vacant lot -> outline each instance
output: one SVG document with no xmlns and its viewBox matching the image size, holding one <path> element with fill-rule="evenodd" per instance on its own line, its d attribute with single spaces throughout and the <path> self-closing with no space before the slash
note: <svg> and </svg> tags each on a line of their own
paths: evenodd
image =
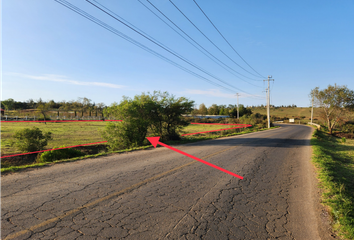
<svg viewBox="0 0 354 240">
<path fill-rule="evenodd" d="M 25 128 L 38 127 L 44 132 L 48 131 L 52 132 L 53 140 L 48 143 L 47 150 L 55 147 L 59 147 L 63 145 L 68 146 L 103 141 L 105 140 L 102 137 L 100 132 L 105 126 L 107 122 L 79 122 L 57 123 L 38 123 L 22 122 L 18 123 L 12 122 L 2 122 L 1 127 L 1 155 L 7 155 L 11 154 L 20 153 L 16 148 L 11 147 L 10 142 L 15 131 Z M 207 131 L 218 129 L 222 129 L 226 128 L 233 127 L 232 125 L 189 125 L 183 129 L 181 133 L 189 133 Z"/>
</svg>

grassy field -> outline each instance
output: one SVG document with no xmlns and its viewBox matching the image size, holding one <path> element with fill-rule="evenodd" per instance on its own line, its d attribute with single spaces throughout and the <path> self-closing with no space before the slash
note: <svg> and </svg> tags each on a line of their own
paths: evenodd
<svg viewBox="0 0 354 240">
<path fill-rule="evenodd" d="M 323 190 L 322 199 L 322 203 L 328 207 L 334 221 L 333 228 L 338 234 L 350 239 L 354 239 L 354 140 L 346 139 L 345 142 L 338 138 L 333 137 L 325 133 L 318 131 L 316 131 L 311 141 L 313 148 L 313 161 L 318 171 L 318 177 L 320 182 L 320 186 Z"/>
<path fill-rule="evenodd" d="M 307 120 L 311 119 L 311 108 L 305 107 L 288 108 L 284 108 L 280 107 L 281 108 L 270 108 L 270 115 L 273 116 L 284 118 L 284 117 L 289 118 L 297 118 L 306 117 L 303 119 L 307 119 Z M 252 108 L 252 112 L 255 113 L 259 113 L 264 115 L 268 114 L 266 112 L 266 108 L 262 108 L 258 107 L 256 108 Z M 319 118 L 319 115 L 321 110 L 315 107 L 314 112 L 314 118 Z"/>
<path fill-rule="evenodd" d="M 80 122 L 58 123 L 35 123 L 19 122 L 21 123 L 2 122 L 1 127 L 1 155 L 6 155 L 20 153 L 16 148 L 10 146 L 10 142 L 15 131 L 25 128 L 37 127 L 46 132 L 52 132 L 53 140 L 48 142 L 47 150 L 55 147 L 59 147 L 63 145 L 67 146 L 104 141 L 101 135 L 100 131 L 104 129 L 106 122 Z M 183 129 L 181 133 L 189 133 L 207 131 L 218 129 L 222 129 L 234 126 L 206 125 L 189 125 Z"/>
<path fill-rule="evenodd" d="M 2 122 L 1 127 L 1 154 L 4 155 L 19 153 L 19 151 L 14 147 L 10 147 L 10 142 L 15 131 L 25 128 L 37 127 L 44 132 L 52 132 L 53 140 L 48 142 L 47 150 L 48 149 L 64 145 L 68 146 L 95 142 L 104 141 L 101 136 L 100 131 L 107 124 L 104 122 L 84 122 L 78 123 L 74 122 L 66 123 L 32 123 L 22 122 L 18 123 L 8 122 Z"/>
</svg>

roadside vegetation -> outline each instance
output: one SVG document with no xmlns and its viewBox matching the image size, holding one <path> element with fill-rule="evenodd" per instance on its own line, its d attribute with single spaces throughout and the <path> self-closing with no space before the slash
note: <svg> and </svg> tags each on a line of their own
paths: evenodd
<svg viewBox="0 0 354 240">
<path fill-rule="evenodd" d="M 108 107 L 104 111 L 105 116 L 119 118 L 124 122 L 51 122 L 46 124 L 30 122 L 3 123 L 1 133 L 2 155 L 7 155 L 25 152 L 12 144 L 14 133 L 19 131 L 26 132 L 32 128 L 42 132 L 51 132 L 46 149 L 51 149 L 57 146 L 70 146 L 107 140 L 107 143 L 87 146 L 81 146 L 70 149 L 63 149 L 35 154 L 16 156 L 2 159 L 1 171 L 5 172 L 30 167 L 41 166 L 45 164 L 100 156 L 113 153 L 130 151 L 152 147 L 145 137 L 149 136 L 160 136 L 163 141 L 168 144 L 181 144 L 222 137 L 230 136 L 263 130 L 267 127 L 267 122 L 265 116 L 258 114 L 253 114 L 250 110 L 244 111 L 240 119 L 233 118 L 205 119 L 189 117 L 183 117 L 182 115 L 192 111 L 193 102 L 185 98 L 177 98 L 167 93 L 156 92 L 136 96 L 132 99 L 124 98 L 119 104 L 115 103 Z M 201 134 L 180 136 L 184 134 L 231 128 L 234 125 L 191 125 L 190 122 L 232 124 L 252 124 L 252 128 L 233 129 Z M 42 143 L 41 149 L 45 148 Z"/>
<path fill-rule="evenodd" d="M 313 148 L 313 160 L 318 172 L 318 177 L 322 191 L 322 203 L 327 206 L 333 220 L 333 228 L 337 234 L 341 235 L 349 239 L 354 239 L 354 139 L 338 138 L 321 131 L 316 130 L 311 141 Z"/>
<path fill-rule="evenodd" d="M 85 154 L 81 156 L 70 155 L 70 157 L 66 155 L 68 153 L 59 153 L 54 155 L 59 157 L 59 161 L 57 157 L 52 157 L 52 153 L 62 150 L 49 151 L 29 158 L 25 156 L 20 156 L 20 160 L 15 158 L 6 158 L 2 159 L 1 168 L 1 172 L 11 172 L 27 168 L 38 167 L 54 163 L 75 161 L 82 159 L 93 158 L 115 153 L 130 152 L 130 151 L 141 150 L 154 147 L 149 144 L 143 146 L 111 151 L 105 144 L 83 147 L 79 147 L 73 148 Z M 234 129 L 223 131 L 200 134 L 183 137 L 180 140 L 168 141 L 163 142 L 170 145 L 191 143 L 194 142 L 231 136 L 246 134 L 248 133 L 266 130 L 267 128 L 252 127 L 250 128 Z M 183 133 L 190 133 L 199 132 L 200 130 L 205 131 L 220 129 L 221 125 L 214 125 L 206 126 L 201 128 L 200 125 L 188 125 L 183 131 Z M 227 128 L 227 126 L 222 126 L 222 128 Z M 271 127 L 272 129 L 276 127 Z"/>
<path fill-rule="evenodd" d="M 36 127 L 37 128 L 44 132 L 51 132 L 52 140 L 49 140 L 47 145 L 44 149 L 51 149 L 55 147 L 64 145 L 69 146 L 104 141 L 100 133 L 100 132 L 105 126 L 107 122 L 101 121 L 103 122 L 59 122 L 57 123 L 53 122 L 45 124 L 44 123 L 28 122 L 20 122 L 16 123 L 10 122 L 2 122 L 1 127 L 1 155 L 8 155 L 26 152 L 18 150 L 15 145 L 10 145 L 14 138 L 14 133 L 23 129 Z"/>
<path fill-rule="evenodd" d="M 52 162 L 65 161 L 69 159 L 80 159 L 88 157 L 100 156 L 115 152 L 129 151 L 148 148 L 150 144 L 145 138 L 149 136 L 160 136 L 162 141 L 168 144 L 180 144 L 246 133 L 265 129 L 267 125 L 266 117 L 258 113 L 252 114 L 251 108 L 246 108 L 242 105 L 238 106 L 240 119 L 236 119 L 237 109 L 235 105 L 213 105 L 207 108 L 202 103 L 199 109 L 193 109 L 194 101 L 181 97 L 176 97 L 166 92 L 156 92 L 138 95 L 133 98 L 124 97 L 120 103 L 115 103 L 102 109 L 103 119 L 110 118 L 124 120 L 120 122 L 109 122 L 105 121 L 93 122 L 53 122 L 43 123 L 27 121 L 21 122 L 3 122 L 1 130 L 1 156 L 55 148 L 59 146 L 72 146 L 90 143 L 108 141 L 105 143 L 44 152 L 42 153 L 8 157 L 2 159 L 1 172 L 10 171 L 32 166 L 38 166 Z M 74 110 L 75 117 L 79 112 L 82 118 L 87 114 L 92 115 L 92 111 L 96 110 L 90 100 L 86 98 L 80 98 L 79 101 L 63 102 L 57 103 L 53 101 L 45 102 L 40 99 L 38 102 L 17 102 L 11 99 L 3 101 L 2 105 L 8 110 L 17 107 L 28 107 L 35 104 L 35 110 L 43 115 L 43 119 L 48 119 L 54 110 L 57 114 L 55 120 L 59 117 L 62 111 Z M 242 124 L 251 124 L 252 128 L 244 129 L 233 129 L 201 134 L 182 136 L 184 134 L 231 128 L 235 126 L 229 125 L 191 125 L 192 122 L 201 123 Z M 202 118 L 196 116 L 195 112 L 203 114 L 210 113 L 215 115 L 222 114 L 230 117 L 227 118 Z"/>
<path fill-rule="evenodd" d="M 313 149 L 313 162 L 317 168 L 320 185 L 322 189 L 322 202 L 327 208 L 332 217 L 332 221 L 333 230 L 339 235 L 348 239 L 354 239 L 354 133 L 353 111 L 354 109 L 354 91 L 349 89 L 345 86 L 339 86 L 335 84 L 334 86 L 329 85 L 326 89 L 320 90 L 318 87 L 312 90 L 310 94 L 312 100 L 318 108 L 320 122 L 322 131 L 316 130 L 311 141 Z"/>
<path fill-rule="evenodd" d="M 162 141 L 169 140 L 180 140 L 180 136 L 179 131 L 188 124 L 182 115 L 191 112 L 194 101 L 191 101 L 183 97 L 178 98 L 166 92 L 157 92 L 137 95 L 132 99 L 124 96 L 123 99 L 119 104 L 115 103 L 104 110 L 105 116 L 113 116 L 114 118 L 122 120 L 122 122 L 114 122 L 108 123 L 103 133 L 103 137 L 109 146 L 110 150 L 117 150 L 121 149 L 142 146 L 150 143 L 146 139 L 147 136 L 160 136 Z"/>
</svg>

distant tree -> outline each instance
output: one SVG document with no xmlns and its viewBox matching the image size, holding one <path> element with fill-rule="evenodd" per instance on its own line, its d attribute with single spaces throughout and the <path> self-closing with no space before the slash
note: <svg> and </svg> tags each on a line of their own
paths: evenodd
<svg viewBox="0 0 354 240">
<path fill-rule="evenodd" d="M 46 115 L 51 109 L 51 103 L 44 102 L 41 98 L 40 98 L 37 103 L 37 108 L 36 108 L 38 112 L 40 112 L 43 116 L 45 121 L 47 119 Z"/>
<path fill-rule="evenodd" d="M 332 134 L 333 130 L 342 116 L 350 110 L 354 110 L 354 91 L 349 89 L 345 86 L 339 86 L 335 84 L 334 86 L 330 85 L 325 89 L 321 90 L 317 87 L 311 91 L 310 96 L 314 98 L 315 104 L 321 108 L 323 112 L 323 116 L 322 117 L 325 121 L 330 134 Z"/>
<path fill-rule="evenodd" d="M 27 105 L 27 108 L 30 109 L 34 109 L 36 107 L 36 103 L 35 102 L 33 99 L 30 99 L 26 101 Z"/>
<path fill-rule="evenodd" d="M 208 110 L 208 114 L 211 115 L 219 115 L 220 107 L 216 104 L 211 104 L 213 105 L 209 107 Z"/>
<path fill-rule="evenodd" d="M 78 101 L 72 100 L 68 103 L 70 107 L 70 110 L 74 111 L 74 116 L 77 117 L 77 112 L 81 110 L 82 107 L 80 102 Z"/>
<path fill-rule="evenodd" d="M 1 101 L 1 103 L 5 108 L 7 110 L 13 110 L 14 108 L 15 103 L 14 99 L 10 98 L 9 99 Z"/>
<path fill-rule="evenodd" d="M 244 106 L 245 105 L 241 104 L 240 103 L 239 108 L 240 114 L 239 112 L 240 117 L 246 115 L 248 116 L 252 114 L 252 110 L 249 108 L 244 107 Z"/>
<path fill-rule="evenodd" d="M 59 111 L 62 111 L 67 113 L 68 112 L 71 110 L 72 110 L 72 108 L 70 102 L 67 102 L 64 100 L 60 102 L 60 106 L 58 110 L 58 117 L 59 115 Z"/>
<path fill-rule="evenodd" d="M 91 102 L 92 100 L 85 97 L 81 98 L 81 96 L 78 101 L 81 104 L 79 104 L 81 108 L 81 117 L 83 117 L 84 113 L 88 111 L 91 107 L 92 106 Z"/>
<path fill-rule="evenodd" d="M 96 116 L 98 116 L 98 114 L 102 114 L 100 115 L 103 116 L 103 109 L 106 107 L 104 103 L 97 103 L 95 106 Z"/>
<path fill-rule="evenodd" d="M 199 105 L 199 110 L 198 111 L 200 115 L 205 116 L 208 112 L 208 110 L 204 104 L 205 103 L 203 103 Z"/>
</svg>

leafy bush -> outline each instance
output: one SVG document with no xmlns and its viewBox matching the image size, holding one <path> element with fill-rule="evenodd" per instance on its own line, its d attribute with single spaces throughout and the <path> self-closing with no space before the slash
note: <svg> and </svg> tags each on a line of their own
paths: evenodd
<svg viewBox="0 0 354 240">
<path fill-rule="evenodd" d="M 115 103 L 103 111 L 106 116 L 113 116 L 117 119 L 123 120 L 123 122 L 107 124 L 105 129 L 102 133 L 103 138 L 106 140 L 111 150 L 141 146 L 148 143 L 145 137 L 146 137 L 148 133 L 152 136 L 160 136 L 162 140 L 175 140 L 180 138 L 178 129 L 189 124 L 181 115 L 184 114 L 189 113 L 192 109 L 194 102 L 183 97 L 177 98 L 165 92 L 155 92 L 152 94 L 147 94 L 137 95 L 132 99 L 125 96 L 119 104 Z"/>
<path fill-rule="evenodd" d="M 14 135 L 13 136 L 14 140 L 11 145 L 15 145 L 20 151 L 25 152 L 31 152 L 43 150 L 46 145 L 47 147 L 47 144 L 48 140 L 52 140 L 51 132 L 49 132 L 43 133 L 39 128 L 35 127 L 31 128 L 27 128 L 20 130 L 16 131 Z"/>
<path fill-rule="evenodd" d="M 40 163 L 47 162 L 52 162 L 57 160 L 66 159 L 83 156 L 85 154 L 78 150 L 71 148 L 65 148 L 67 149 L 62 149 L 47 151 L 42 153 L 37 160 L 37 162 L 42 162 Z M 64 146 L 59 147 L 62 148 L 66 146 Z"/>
</svg>

